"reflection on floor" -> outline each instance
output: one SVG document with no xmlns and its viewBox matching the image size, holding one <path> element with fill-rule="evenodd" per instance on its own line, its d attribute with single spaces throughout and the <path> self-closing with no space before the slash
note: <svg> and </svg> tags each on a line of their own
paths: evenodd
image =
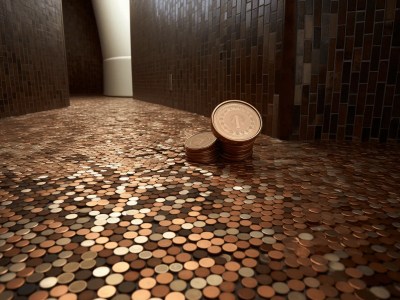
<svg viewBox="0 0 400 300">
<path fill-rule="evenodd" d="M 200 131 L 209 130 L 210 122 L 208 118 L 130 99 L 92 98 L 75 98 L 68 108 L 0 120 L 0 299 L 94 299 L 135 299 L 164 298 L 169 300 L 190 299 L 330 299 L 394 299 L 400 297 L 400 173 L 398 145 L 366 145 L 326 143 L 284 142 L 264 136 L 258 137 L 253 159 L 239 163 L 220 162 L 212 165 L 196 165 L 185 161 L 183 145 L 185 138 Z"/>
</svg>

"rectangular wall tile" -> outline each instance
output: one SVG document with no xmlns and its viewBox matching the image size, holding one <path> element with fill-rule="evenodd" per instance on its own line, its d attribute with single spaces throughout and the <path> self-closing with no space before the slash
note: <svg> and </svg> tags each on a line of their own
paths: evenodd
<svg viewBox="0 0 400 300">
<path fill-rule="evenodd" d="M 131 0 L 132 69 L 133 73 L 133 98 L 162 104 L 209 116 L 216 104 L 229 99 L 241 99 L 256 106 L 266 121 L 262 132 L 272 134 L 274 94 L 279 94 L 279 82 L 282 65 L 284 1 L 278 0 L 261 2 L 257 1 L 217 1 L 209 0 L 201 1 L 169 0 Z M 171 90 L 169 80 L 171 75 L 173 79 Z"/>
<path fill-rule="evenodd" d="M 0 1 L 0 118 L 69 106 L 68 76 L 66 60 L 61 0 L 46 0 L 34 2 L 21 0 Z"/>
<path fill-rule="evenodd" d="M 400 15 L 400 9 L 395 0 L 385 1 L 356 1 L 334 0 L 324 1 L 312 1 L 313 9 L 311 15 L 310 10 L 303 15 L 304 21 L 304 40 L 311 39 L 310 32 L 313 32 L 313 48 L 304 47 L 302 57 L 312 56 L 311 63 L 305 62 L 300 65 L 298 56 L 296 66 L 296 78 L 300 71 L 303 75 L 303 83 L 296 83 L 294 100 L 300 107 L 295 113 L 301 114 L 300 128 L 293 128 L 295 139 L 310 138 L 313 131 L 316 139 L 327 139 L 365 141 L 373 140 L 381 142 L 392 141 L 400 141 L 399 118 L 395 99 L 400 99 L 399 69 L 400 45 L 397 41 L 400 30 L 399 19 L 395 17 Z M 322 135 L 314 126 L 321 110 L 323 111 Z M 317 113 L 314 117 L 315 99 L 314 93 L 318 86 Z M 330 1 L 331 12 L 327 14 L 325 8 Z M 298 93 L 303 90 L 300 103 Z M 298 34 L 302 35 L 303 29 L 298 29 Z M 293 120 L 298 120 L 300 116 L 294 116 Z M 307 76 L 311 68 L 311 77 Z"/>
</svg>

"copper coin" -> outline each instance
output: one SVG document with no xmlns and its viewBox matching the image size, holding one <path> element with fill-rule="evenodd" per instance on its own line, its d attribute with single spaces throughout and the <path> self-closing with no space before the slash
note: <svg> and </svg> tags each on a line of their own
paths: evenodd
<svg viewBox="0 0 400 300">
<path fill-rule="evenodd" d="M 256 297 L 256 293 L 253 289 L 245 288 L 239 288 L 237 292 L 237 296 L 238 295 L 240 299 L 248 300 L 253 299 Z"/>
<path fill-rule="evenodd" d="M 97 295 L 102 298 L 111 298 L 116 293 L 116 289 L 115 287 L 110 285 L 107 285 L 102 287 L 97 291 Z"/>
<path fill-rule="evenodd" d="M 30 295 L 29 299 L 32 300 L 44 300 L 48 298 L 49 294 L 47 291 L 38 291 L 34 292 L 34 293 Z"/>
<path fill-rule="evenodd" d="M 148 277 L 150 278 L 145 278 L 141 279 L 138 283 L 138 286 L 142 289 L 152 289 L 156 284 L 157 283 L 155 279 Z M 165 273 L 163 274 L 158 274 L 161 275 L 167 274 Z"/>
<path fill-rule="evenodd" d="M 57 285 L 59 286 L 55 286 L 52 290 L 51 288 L 50 295 L 53 297 L 59 297 L 67 293 L 68 293 L 68 286 L 64 285 Z"/>
<path fill-rule="evenodd" d="M 173 275 L 170 273 L 161 273 L 156 276 L 156 281 L 161 284 L 169 284 L 173 279 Z"/>
<path fill-rule="evenodd" d="M 203 289 L 203 295 L 207 298 L 212 299 L 216 299 L 220 295 L 220 291 L 217 287 L 213 286 L 208 286 Z"/>
<path fill-rule="evenodd" d="M 275 292 L 273 288 L 269 286 L 260 286 L 257 288 L 257 292 L 261 297 L 268 298 L 272 298 L 275 294 Z"/>
</svg>

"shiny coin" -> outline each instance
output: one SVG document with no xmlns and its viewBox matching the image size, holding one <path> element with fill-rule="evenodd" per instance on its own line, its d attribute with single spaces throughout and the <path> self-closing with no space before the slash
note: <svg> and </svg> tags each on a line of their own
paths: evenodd
<svg viewBox="0 0 400 300">
<path fill-rule="evenodd" d="M 240 141 L 247 141 L 256 137 L 261 130 L 262 124 L 262 120 L 260 114 L 254 107 L 247 103 L 239 100 L 230 100 L 222 103 L 217 106 L 212 113 L 212 124 L 214 132 L 219 136 L 227 140 Z"/>
<path fill-rule="evenodd" d="M 112 268 L 113 271 L 117 273 L 123 273 L 129 270 L 130 269 L 130 265 L 126 262 L 119 262 L 115 264 L 114 264 Z"/>
<path fill-rule="evenodd" d="M 56 277 L 46 277 L 40 281 L 39 285 L 41 288 L 48 289 L 54 287 L 57 283 L 58 281 Z"/>
<path fill-rule="evenodd" d="M 115 286 L 107 285 L 102 287 L 97 291 L 97 295 L 101 298 L 112 298 L 110 297 L 114 296 L 117 291 L 118 290 L 114 287 Z"/>
<path fill-rule="evenodd" d="M 114 285 L 114 286 L 119 284 L 123 282 L 124 278 L 125 277 L 121 274 L 111 274 L 107 276 L 105 280 L 108 285 Z"/>
<path fill-rule="evenodd" d="M 110 269 L 108 267 L 102 266 L 103 267 L 99 267 L 93 270 L 93 276 L 98 277 L 103 277 L 107 276 L 110 272 Z"/>
</svg>

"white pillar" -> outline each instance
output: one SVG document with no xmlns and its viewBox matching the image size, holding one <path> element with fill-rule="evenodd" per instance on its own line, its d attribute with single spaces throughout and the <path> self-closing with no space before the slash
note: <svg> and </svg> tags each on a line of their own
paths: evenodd
<svg viewBox="0 0 400 300">
<path fill-rule="evenodd" d="M 120 0 L 116 1 L 110 0 L 92 0 L 92 3 L 96 19 L 101 44 L 103 59 L 103 73 L 104 95 L 111 96 L 132 96 L 132 81 L 131 58 L 130 13 L 130 0 Z"/>
</svg>

